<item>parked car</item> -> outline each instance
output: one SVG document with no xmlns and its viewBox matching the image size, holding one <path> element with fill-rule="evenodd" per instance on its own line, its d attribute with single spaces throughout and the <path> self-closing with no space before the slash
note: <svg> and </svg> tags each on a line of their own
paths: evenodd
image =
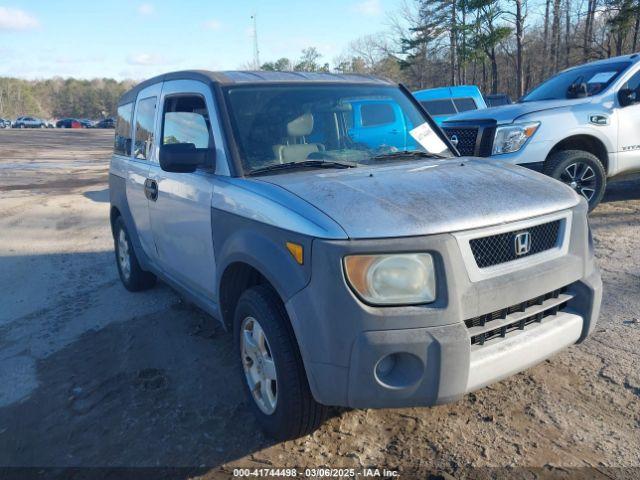
<svg viewBox="0 0 640 480">
<path fill-rule="evenodd" d="M 489 157 L 510 163 L 523 165 L 546 174 L 567 184 L 588 201 L 590 209 L 595 208 L 603 197 L 608 178 L 640 170 L 640 55 L 635 54 L 593 62 L 566 70 L 549 79 L 534 89 L 516 104 L 494 108 L 480 112 L 467 112 L 453 117 L 443 124 L 444 129 L 462 154 Z"/>
<path fill-rule="evenodd" d="M 480 110 L 488 108 L 480 91 L 477 86 L 453 86 L 415 91 L 413 94 L 427 111 L 439 125 L 451 116 L 461 112 Z"/>
<path fill-rule="evenodd" d="M 38 118 L 26 116 L 22 116 L 17 118 L 13 124 L 13 128 L 46 128 L 46 123 L 42 120 Z"/>
<path fill-rule="evenodd" d="M 78 121 L 80 122 L 84 129 L 85 128 L 94 128 L 94 123 L 92 120 L 88 119 L 79 119 Z"/>
<path fill-rule="evenodd" d="M 152 287 L 158 276 L 234 332 L 237 359 L 251 407 L 266 433 L 282 440 L 308 433 L 321 423 L 329 405 L 359 408 L 425 406 L 449 402 L 533 365 L 567 346 L 583 341 L 596 326 L 603 286 L 595 263 L 585 200 L 561 184 L 528 169 L 468 157 L 458 158 L 445 135 L 405 88 L 374 77 L 314 73 L 186 71 L 151 78 L 124 94 L 119 101 L 109 179 L 111 224 L 117 266 L 122 284 L 132 292 Z M 356 142 L 350 135 L 349 119 L 356 98 L 362 105 L 382 99 L 392 103 L 410 121 L 415 150 L 403 151 L 388 146 L 383 133 L 379 144 Z"/>
<path fill-rule="evenodd" d="M 73 118 L 63 118 L 65 119 L 58 120 L 56 123 L 56 128 L 84 128 L 81 123 L 77 120 Z"/>
<path fill-rule="evenodd" d="M 106 129 L 110 129 L 115 128 L 115 120 L 112 118 L 108 118 L 100 120 L 96 123 L 94 128 Z"/>
<path fill-rule="evenodd" d="M 12 123 L 11 122 L 9 119 L 6 119 L 0 118 L 0 128 L 11 128 Z"/>
<path fill-rule="evenodd" d="M 513 103 L 509 95 L 505 94 L 491 94 L 483 96 L 488 107 L 493 107 L 507 105 Z"/>
</svg>

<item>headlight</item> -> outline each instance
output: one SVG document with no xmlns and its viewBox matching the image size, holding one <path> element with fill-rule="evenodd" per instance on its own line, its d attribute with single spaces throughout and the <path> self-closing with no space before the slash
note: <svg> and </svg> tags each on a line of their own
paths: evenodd
<svg viewBox="0 0 640 480">
<path fill-rule="evenodd" d="M 516 152 L 521 149 L 528 139 L 532 137 L 540 125 L 540 122 L 533 122 L 529 123 L 525 123 L 497 127 L 494 140 L 492 155 Z"/>
<path fill-rule="evenodd" d="M 435 272 L 432 255 L 424 253 L 412 254 L 362 255 L 352 255 L 344 258 L 344 265 L 347 281 L 354 290 L 365 302 L 376 305 L 406 305 L 428 303 L 435 301 L 436 289 Z"/>
</svg>

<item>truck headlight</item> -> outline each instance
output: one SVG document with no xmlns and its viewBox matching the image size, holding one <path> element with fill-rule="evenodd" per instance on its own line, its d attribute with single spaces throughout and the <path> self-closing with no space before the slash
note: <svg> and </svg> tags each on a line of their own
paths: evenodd
<svg viewBox="0 0 640 480">
<path fill-rule="evenodd" d="M 433 302 L 436 297 L 436 283 L 434 265 L 432 255 L 425 253 L 405 254 L 359 255 L 345 256 L 344 261 L 344 267 L 347 280 L 349 284 L 358 295 L 367 303 L 378 305 L 413 305 Z"/>
<path fill-rule="evenodd" d="M 534 135 L 540 125 L 540 122 L 531 122 L 529 123 L 525 123 L 501 126 L 496 129 L 493 146 L 492 154 L 495 155 L 515 152 L 521 149 L 528 139 Z"/>
</svg>

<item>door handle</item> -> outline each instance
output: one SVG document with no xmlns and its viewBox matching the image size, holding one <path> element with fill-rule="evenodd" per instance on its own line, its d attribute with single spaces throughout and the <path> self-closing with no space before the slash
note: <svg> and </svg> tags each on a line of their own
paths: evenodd
<svg viewBox="0 0 640 480">
<path fill-rule="evenodd" d="M 158 197 L 158 185 L 156 181 L 152 179 L 148 178 L 145 180 L 144 187 L 145 195 L 148 199 L 152 201 L 156 201 Z"/>
</svg>

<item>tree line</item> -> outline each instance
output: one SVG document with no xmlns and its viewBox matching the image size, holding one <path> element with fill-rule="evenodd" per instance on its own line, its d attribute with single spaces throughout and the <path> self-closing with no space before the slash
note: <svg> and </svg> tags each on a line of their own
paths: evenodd
<svg viewBox="0 0 640 480">
<path fill-rule="evenodd" d="M 248 68 L 276 71 L 287 70 L 374 74 L 407 84 L 410 88 L 417 89 L 448 85 L 475 84 L 485 93 L 508 93 L 514 100 L 559 70 L 592 60 L 636 52 L 640 45 L 640 0 L 517 0 L 405 0 L 398 10 L 388 14 L 388 30 L 356 39 L 339 55 L 328 63 L 316 47 L 305 48 L 298 59 L 281 58 L 258 65 L 244 65 Z M 45 118 L 77 117 L 98 118 L 114 115 L 117 99 L 136 82 L 108 79 L 81 80 L 57 78 L 31 81 L 12 78 L 0 78 L 0 116 L 13 118 L 19 115 L 33 115 Z"/>
<path fill-rule="evenodd" d="M 46 119 L 69 117 L 98 119 L 114 115 L 118 99 L 124 92 L 132 87 L 136 82 L 130 81 L 118 81 L 111 79 L 99 79 L 87 80 L 54 78 L 45 80 L 30 80 L 2 77 L 0 81 L 0 118 L 13 118 L 24 115 L 30 115 Z"/>
<path fill-rule="evenodd" d="M 640 0 L 496 0 L 406 0 L 399 10 L 389 15 L 387 31 L 354 40 L 345 51 L 333 61 L 333 71 L 345 73 L 366 73 L 380 75 L 402 82 L 415 89 L 452 85 L 471 84 L 478 85 L 484 93 L 506 93 L 516 99 L 553 74 L 565 68 L 593 60 L 637 52 L 640 45 Z M 321 62 L 322 55 L 314 48 L 306 48 L 299 60 L 293 62 L 285 58 L 260 66 L 266 70 L 292 69 L 318 71 L 329 71 L 329 64 Z"/>
</svg>

